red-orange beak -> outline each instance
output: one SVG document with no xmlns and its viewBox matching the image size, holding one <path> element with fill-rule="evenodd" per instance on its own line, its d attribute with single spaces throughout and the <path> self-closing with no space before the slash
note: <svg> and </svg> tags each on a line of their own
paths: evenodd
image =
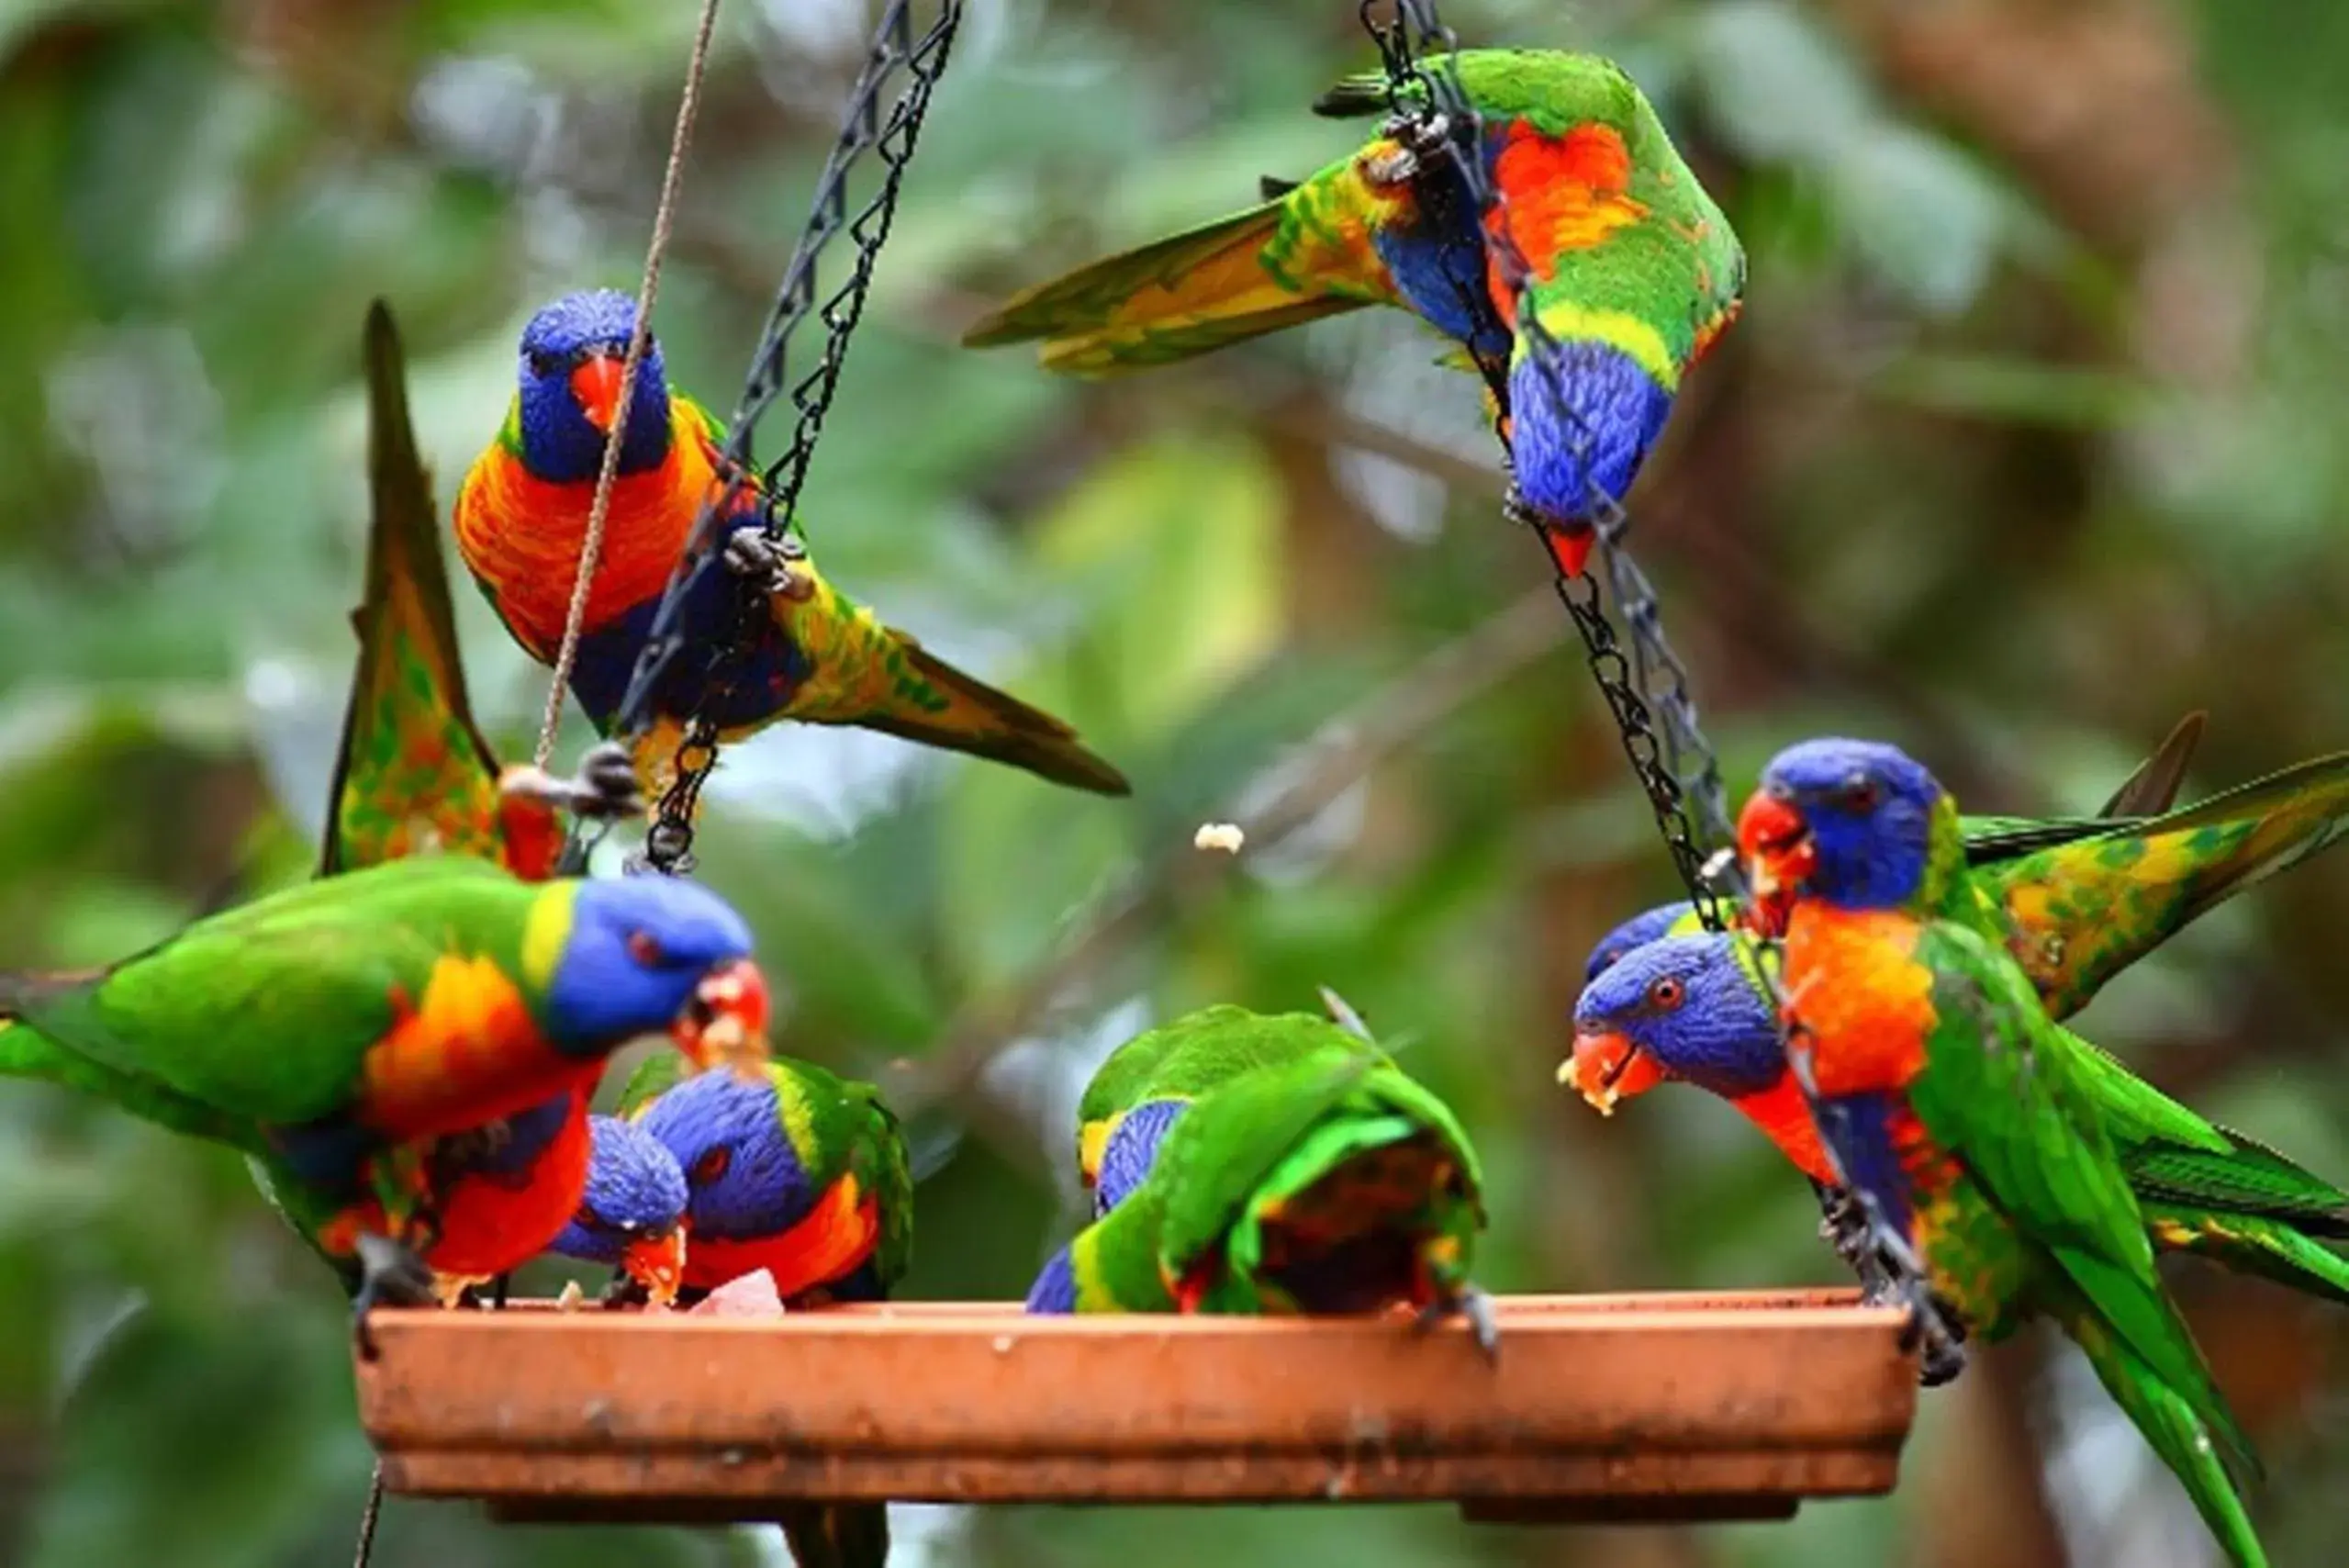
<svg viewBox="0 0 2349 1568">
<path fill-rule="evenodd" d="M 1595 1029 L 1577 1029 L 1572 1054 L 1558 1069 L 1559 1081 L 1578 1092 L 1594 1110 L 1610 1117 L 1618 1101 L 1637 1097 L 1668 1080 L 1669 1075 L 1656 1058 L 1622 1033 Z"/>
<path fill-rule="evenodd" d="M 1541 531 L 1544 542 L 1553 560 L 1560 571 L 1570 577 L 1582 576 L 1596 538 L 1596 531 L 1587 526 L 1570 529 L 1546 524 Z"/>
<path fill-rule="evenodd" d="M 707 1069 L 720 1062 L 764 1057 L 770 1014 L 770 993 L 765 977 L 753 960 L 743 957 L 710 970 L 696 989 L 690 1005 L 671 1029 L 673 1043 L 697 1068 Z"/>
<path fill-rule="evenodd" d="M 657 1236 L 642 1237 L 629 1243 L 622 1252 L 621 1267 L 629 1277 L 644 1287 L 652 1303 L 666 1307 L 674 1305 L 680 1288 L 687 1252 L 687 1238 L 681 1226 Z"/>
<path fill-rule="evenodd" d="M 569 386 L 585 417 L 599 431 L 609 434 L 616 421 L 622 382 L 622 361 L 603 353 L 591 354 L 570 372 Z"/>
<path fill-rule="evenodd" d="M 1739 820 L 1739 848 L 1747 867 L 1756 905 L 1753 923 L 1762 935 L 1781 935 L 1788 909 L 1816 867 L 1816 846 L 1803 815 L 1792 803 L 1765 790 L 1757 790 L 1747 801 Z"/>
</svg>

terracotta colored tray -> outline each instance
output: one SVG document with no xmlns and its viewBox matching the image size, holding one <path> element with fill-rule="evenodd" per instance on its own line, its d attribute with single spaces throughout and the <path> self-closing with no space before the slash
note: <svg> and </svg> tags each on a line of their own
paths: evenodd
<svg viewBox="0 0 2349 1568">
<path fill-rule="evenodd" d="M 382 1359 L 358 1368 L 359 1409 L 393 1492 L 482 1499 L 510 1519 L 705 1522 L 771 1517 L 775 1497 L 1078 1503 L 1458 1500 L 1471 1518 L 1512 1522 L 1788 1517 L 1802 1498 L 1888 1492 L 1915 1409 L 1916 1365 L 1897 1350 L 1898 1314 L 1857 1307 L 1851 1292 L 1502 1298 L 1502 1361 L 1490 1367 L 1458 1323 L 1420 1338 L 1400 1321 L 1129 1316 L 1027 1318 L 1014 1304 L 909 1304 L 828 1310 L 763 1321 L 518 1307 L 497 1313 L 380 1312 L 372 1319 Z"/>
</svg>

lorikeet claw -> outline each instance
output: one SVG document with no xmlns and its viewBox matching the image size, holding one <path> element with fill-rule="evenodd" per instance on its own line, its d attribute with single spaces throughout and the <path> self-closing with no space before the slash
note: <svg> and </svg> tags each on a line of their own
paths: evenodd
<svg viewBox="0 0 2349 1568">
<path fill-rule="evenodd" d="M 1464 1285 L 1455 1297 L 1432 1301 L 1419 1310 L 1414 1323 L 1414 1332 L 1424 1333 L 1456 1314 L 1466 1317 L 1478 1346 L 1491 1364 L 1498 1365 L 1500 1339 L 1497 1316 L 1490 1294 L 1472 1283 Z"/>
<path fill-rule="evenodd" d="M 1857 1276 L 1862 1287 L 1862 1305 L 1888 1305 L 1903 1298 L 1896 1281 L 1886 1263 L 1862 1206 L 1842 1189 L 1820 1186 L 1819 1194 L 1822 1215 L 1819 1232 Z"/>
<path fill-rule="evenodd" d="M 432 1272 L 414 1252 L 381 1234 L 367 1232 L 358 1237 L 355 1249 L 363 1278 L 353 1300 L 353 1339 L 358 1355 L 364 1361 L 374 1361 L 380 1354 L 367 1326 L 367 1316 L 375 1306 L 433 1306 L 440 1302 Z"/>
<path fill-rule="evenodd" d="M 728 539 L 723 548 L 723 560 L 728 569 L 743 578 L 764 582 L 766 592 L 798 600 L 807 599 L 814 590 L 814 583 L 806 575 L 793 570 L 793 565 L 808 559 L 804 546 L 788 532 L 770 535 L 759 527 L 739 527 Z"/>
<path fill-rule="evenodd" d="M 616 1271 L 612 1278 L 602 1290 L 598 1299 L 602 1309 L 617 1311 L 647 1306 L 650 1302 L 650 1292 L 643 1283 L 632 1278 L 624 1271 Z"/>
<path fill-rule="evenodd" d="M 1910 1316 L 1899 1340 L 1904 1352 L 1914 1350 L 1920 1357 L 1920 1386 L 1937 1387 L 1955 1380 L 1964 1370 L 1967 1362 L 1963 1325 L 1944 1307 L 1921 1281 L 1911 1280 L 1905 1287 Z"/>
</svg>

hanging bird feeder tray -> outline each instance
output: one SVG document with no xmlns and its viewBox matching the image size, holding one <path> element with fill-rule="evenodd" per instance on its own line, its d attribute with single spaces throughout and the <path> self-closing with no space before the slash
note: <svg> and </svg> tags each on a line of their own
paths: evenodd
<svg viewBox="0 0 2349 1568">
<path fill-rule="evenodd" d="M 394 1494 L 481 1500 L 509 1521 L 707 1523 L 773 1518 L 776 1499 L 1093 1504 L 1457 1501 L 1470 1518 L 1522 1523 L 1788 1518 L 1804 1498 L 1882 1494 L 1891 1490 L 1916 1402 L 1916 1362 L 1899 1349 L 1900 1314 L 1858 1306 L 1852 1292 L 1784 1292 L 1501 1297 L 1498 1365 L 1454 1322 L 1420 1338 L 1400 1320 L 1025 1316 L 1016 1304 L 913 1303 L 825 1309 L 760 1320 L 515 1305 L 503 1312 L 379 1311 L 370 1319 L 380 1359 L 358 1367 L 359 1411 Z"/>
</svg>

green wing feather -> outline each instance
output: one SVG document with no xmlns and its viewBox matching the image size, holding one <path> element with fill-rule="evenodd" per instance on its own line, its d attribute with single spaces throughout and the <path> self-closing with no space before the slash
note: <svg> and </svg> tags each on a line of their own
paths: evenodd
<svg viewBox="0 0 2349 1568">
<path fill-rule="evenodd" d="M 361 650 L 343 723 L 320 873 L 328 875 L 432 847 L 497 858 L 501 849 L 498 761 L 472 717 L 429 476 L 418 454 L 408 412 L 400 344 L 388 311 L 378 300 L 370 308 L 364 341 L 370 417 L 369 469 L 372 511 L 364 600 L 352 614 Z"/>
<path fill-rule="evenodd" d="M 517 974 L 520 935 L 533 890 L 485 860 L 439 857 L 403 861 L 296 886 L 191 925 L 157 946 L 92 977 L 14 977 L 0 983 L 0 1014 L 29 1024 L 49 1040 L 107 1072 L 151 1084 L 220 1116 L 266 1125 L 299 1125 L 346 1106 L 366 1050 L 392 1025 L 398 996 L 419 996 L 436 961 L 463 941 Z"/>
<path fill-rule="evenodd" d="M 2349 1305 L 2349 1261 L 2311 1237 L 2304 1224 L 2204 1202 L 2171 1203 L 2149 1192 L 2131 1173 L 2152 1238 L 2163 1249 L 2203 1255 L 2231 1270 L 2257 1275 L 2305 1294 Z"/>
<path fill-rule="evenodd" d="M 1314 241 L 1351 165 L 1339 162 L 1275 199 L 1097 262 L 1023 292 L 970 327 L 961 342 L 975 348 L 1040 340 L 1039 363 L 1053 371 L 1097 376 L 1171 363 L 1372 303 L 1395 303 L 1393 287 L 1363 233 L 1354 232 L 1355 253 Z"/>
<path fill-rule="evenodd" d="M 2011 929 L 2010 947 L 2034 980 L 2054 1017 L 2078 1011 L 2109 980 L 2218 903 L 2328 847 L 2349 830 L 2349 753 L 2317 758 L 2206 800 L 2196 806 L 2087 834 L 1977 871 L 1974 878 Z"/>
<path fill-rule="evenodd" d="M 1985 937 L 1951 922 L 1925 924 L 1915 955 L 1932 972 L 1935 1024 L 1927 1044 L 1927 1069 L 1909 1085 L 1909 1102 L 1929 1136 L 1953 1155 L 2024 1240 L 2042 1252 L 2061 1273 L 2046 1282 L 2051 1308 L 2068 1321 L 2086 1316 L 2105 1326 L 2130 1361 L 2178 1398 L 2253 1471 L 2257 1462 L 2156 1272 L 2147 1228 L 2075 1055 L 2054 1039 L 2028 977 Z"/>
<path fill-rule="evenodd" d="M 1097 1070 L 1079 1101 L 1079 1163 L 1088 1181 L 1098 1173 L 1091 1167 L 1100 1143 L 1118 1115 L 1147 1101 L 1191 1100 L 1256 1068 L 1288 1063 L 1332 1044 L 1329 1020 L 1307 1014 L 1264 1014 L 1236 1005 L 1221 1003 L 1205 1007 L 1136 1036 L 1115 1049 Z"/>
<path fill-rule="evenodd" d="M 849 1109 L 842 1131 L 849 1140 L 849 1167 L 862 1191 L 874 1196 L 882 1232 L 875 1254 L 876 1273 L 884 1288 L 893 1288 L 911 1266 L 914 1184 L 909 1148 L 900 1121 L 872 1083 L 843 1080 L 844 1097 Z"/>
<path fill-rule="evenodd" d="M 1404 1226 L 1444 1288 L 1454 1293 L 1466 1282 L 1475 1235 L 1483 1224 L 1481 1168 L 1459 1122 L 1438 1098 L 1398 1070 L 1384 1053 L 1332 1025 L 1333 1039 L 1306 1058 L 1255 1070 L 1201 1097 L 1169 1133 L 1148 1182 L 1164 1188 L 1158 1266 L 1168 1279 L 1180 1279 L 1221 1257 L 1221 1277 L 1206 1297 L 1213 1310 L 1260 1310 L 1274 1287 L 1264 1270 L 1262 1226 L 1270 1215 L 1288 1213 L 1305 1193 L 1369 1152 L 1423 1138 L 1430 1140 L 1448 1176 L 1440 1188 L 1378 1193 L 1380 1223 Z M 1407 1167 L 1406 1180 L 1424 1176 L 1426 1165 Z M 1365 1168 L 1364 1179 L 1376 1183 L 1382 1174 Z"/>
<path fill-rule="evenodd" d="M 257 1126 L 249 1119 L 228 1114 L 176 1092 L 151 1078 L 117 1071 L 55 1043 L 19 1021 L 0 1021 L 0 1076 L 44 1081 L 105 1100 L 175 1133 L 218 1142 L 255 1154 L 263 1148 Z"/>
<path fill-rule="evenodd" d="M 1111 1311 L 1171 1313 L 1178 1307 L 1158 1261 L 1168 1188 L 1162 1181 L 1147 1180 L 1113 1211 L 1080 1232 L 1070 1243 L 1070 1264 L 1077 1286 L 1075 1309 L 1081 1313 Z"/>
<path fill-rule="evenodd" d="M 671 1050 L 659 1050 L 647 1055 L 636 1067 L 626 1080 L 616 1105 L 616 1114 L 632 1121 L 643 1108 L 680 1081 L 684 1076 L 684 1061 L 681 1054 Z"/>
</svg>

